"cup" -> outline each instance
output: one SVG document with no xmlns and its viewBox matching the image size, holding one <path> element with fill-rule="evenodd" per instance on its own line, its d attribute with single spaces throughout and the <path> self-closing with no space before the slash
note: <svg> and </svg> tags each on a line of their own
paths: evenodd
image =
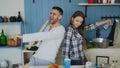
<svg viewBox="0 0 120 68">
<path fill-rule="evenodd" d="M 64 59 L 64 68 L 70 68 L 71 64 L 71 59 L 66 58 L 68 59 Z"/>
<path fill-rule="evenodd" d="M 107 2 L 107 0 L 103 0 L 103 3 L 106 4 Z"/>
<path fill-rule="evenodd" d="M 111 0 L 111 4 L 114 4 L 115 2 L 115 0 Z"/>
</svg>

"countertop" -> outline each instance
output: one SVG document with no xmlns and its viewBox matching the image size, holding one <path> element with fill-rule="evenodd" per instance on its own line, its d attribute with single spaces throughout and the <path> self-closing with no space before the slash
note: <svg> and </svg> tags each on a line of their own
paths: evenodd
<svg viewBox="0 0 120 68">
<path fill-rule="evenodd" d="M 48 68 L 48 66 L 32 66 L 24 65 L 23 68 Z M 71 68 L 85 68 L 83 66 L 77 65 L 72 65 Z M 64 68 L 64 66 L 60 66 L 60 68 Z M 21 66 L 20 68 L 22 68 Z"/>
</svg>

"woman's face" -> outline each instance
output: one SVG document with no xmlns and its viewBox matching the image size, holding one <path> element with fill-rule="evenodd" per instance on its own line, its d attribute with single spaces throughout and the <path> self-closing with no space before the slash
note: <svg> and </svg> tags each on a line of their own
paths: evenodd
<svg viewBox="0 0 120 68">
<path fill-rule="evenodd" d="M 74 18 L 72 16 L 72 23 L 75 28 L 78 28 L 83 22 L 83 18 L 80 16 L 78 16 Z"/>
</svg>

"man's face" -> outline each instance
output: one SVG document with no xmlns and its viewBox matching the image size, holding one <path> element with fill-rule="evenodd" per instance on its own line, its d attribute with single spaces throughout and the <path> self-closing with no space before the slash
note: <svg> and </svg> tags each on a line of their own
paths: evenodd
<svg viewBox="0 0 120 68">
<path fill-rule="evenodd" d="M 54 24 L 58 21 L 60 20 L 60 16 L 61 16 L 59 11 L 55 9 L 52 9 L 51 13 L 50 11 L 50 24 Z"/>
</svg>

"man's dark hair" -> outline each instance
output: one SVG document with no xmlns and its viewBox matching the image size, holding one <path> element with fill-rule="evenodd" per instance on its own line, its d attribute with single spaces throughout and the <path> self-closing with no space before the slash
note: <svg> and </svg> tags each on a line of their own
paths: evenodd
<svg viewBox="0 0 120 68">
<path fill-rule="evenodd" d="M 54 9 L 58 10 L 61 14 L 62 15 L 63 15 L 63 11 L 62 8 L 61 8 L 57 6 L 53 6 L 52 9 Z"/>
</svg>

